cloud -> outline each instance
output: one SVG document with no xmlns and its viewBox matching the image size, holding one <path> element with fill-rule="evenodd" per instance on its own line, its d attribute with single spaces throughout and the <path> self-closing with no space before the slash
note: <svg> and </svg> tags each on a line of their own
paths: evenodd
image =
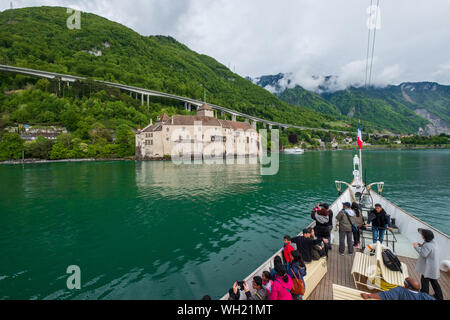
<svg viewBox="0 0 450 320">
<path fill-rule="evenodd" d="M 292 73 L 293 85 L 300 84 L 306 88 L 317 88 L 327 75 L 338 76 L 336 85 L 340 87 L 355 83 L 364 83 L 368 29 L 366 25 L 368 17 L 366 11 L 370 1 L 356 0 L 285 0 L 281 1 L 259 0 L 135 0 L 131 2 L 116 0 L 15 0 L 15 7 L 46 5 L 68 6 L 95 13 L 128 26 L 144 35 L 159 34 L 172 36 L 197 52 L 209 55 L 243 76 L 257 77 L 264 74 Z M 450 49 L 450 41 L 444 41 L 450 33 L 450 20 L 448 16 L 450 1 L 434 0 L 422 1 L 399 0 L 381 2 L 381 29 L 377 31 L 373 80 L 376 85 L 396 84 L 407 81 L 434 81 L 450 84 L 450 76 L 446 66 Z M 0 9 L 8 9 L 10 0 L 0 0 Z"/>
</svg>

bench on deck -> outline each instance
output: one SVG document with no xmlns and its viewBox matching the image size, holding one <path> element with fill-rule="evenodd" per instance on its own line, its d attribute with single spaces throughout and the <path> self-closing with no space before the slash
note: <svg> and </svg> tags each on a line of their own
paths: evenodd
<svg viewBox="0 0 450 320">
<path fill-rule="evenodd" d="M 333 300 L 364 300 L 361 296 L 362 293 L 368 293 L 362 291 L 351 288 L 346 287 L 334 284 L 333 285 Z M 368 300 L 372 300 L 374 299 L 370 299 Z"/>
<path fill-rule="evenodd" d="M 307 270 L 307 274 L 304 278 L 305 284 L 305 295 L 302 297 L 305 301 L 314 290 L 327 273 L 328 270 L 327 265 L 327 261 L 326 257 L 323 257 L 319 260 L 313 261 L 306 265 Z"/>
<path fill-rule="evenodd" d="M 408 276 L 408 270 L 406 265 L 402 263 L 402 272 L 393 271 L 386 267 L 382 258 L 382 246 L 380 242 L 377 242 L 375 253 L 376 254 L 372 256 L 363 253 L 357 252 L 355 256 L 351 272 L 357 289 L 360 286 L 380 291 L 392 289 L 394 287 L 404 285 L 404 281 Z M 377 286 L 368 285 L 367 281 L 363 282 L 362 279 L 367 280 L 368 279 L 372 281 L 374 280 Z"/>
</svg>

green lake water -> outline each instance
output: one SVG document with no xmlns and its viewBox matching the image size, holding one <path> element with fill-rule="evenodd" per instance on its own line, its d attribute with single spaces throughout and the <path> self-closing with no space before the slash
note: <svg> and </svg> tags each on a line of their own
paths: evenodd
<svg viewBox="0 0 450 320">
<path fill-rule="evenodd" d="M 245 277 L 280 248 L 284 234 L 294 235 L 310 223 L 310 211 L 313 205 L 323 201 L 331 203 L 337 198 L 334 180 L 351 181 L 353 152 L 348 151 L 336 152 L 313 152 L 302 155 L 281 155 L 279 173 L 274 176 L 261 176 L 258 165 L 191 165 L 177 166 L 169 162 L 85 162 L 0 166 L 0 299 L 199 299 L 206 294 L 219 299 L 235 281 Z M 364 164 L 369 182 L 382 181 L 386 183 L 383 196 L 445 233 L 450 234 L 450 150 L 426 150 L 422 151 L 368 151 L 364 153 Z M 77 264 L 81 269 L 82 290 L 69 291 L 66 286 L 66 268 Z"/>
</svg>

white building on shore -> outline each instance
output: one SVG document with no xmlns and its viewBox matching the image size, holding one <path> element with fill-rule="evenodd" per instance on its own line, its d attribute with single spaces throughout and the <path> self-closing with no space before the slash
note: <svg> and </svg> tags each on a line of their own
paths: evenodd
<svg viewBox="0 0 450 320">
<path fill-rule="evenodd" d="M 259 156 L 261 147 L 261 139 L 255 127 L 246 122 L 240 122 L 218 119 L 214 117 L 214 110 L 205 103 L 197 111 L 197 116 L 191 116 L 176 115 L 169 117 L 164 113 L 154 125 L 152 122 L 144 129 L 138 129 L 136 137 L 136 160 L 145 160 L 158 159 L 169 156 L 186 157 L 198 159 L 214 158 Z"/>
</svg>

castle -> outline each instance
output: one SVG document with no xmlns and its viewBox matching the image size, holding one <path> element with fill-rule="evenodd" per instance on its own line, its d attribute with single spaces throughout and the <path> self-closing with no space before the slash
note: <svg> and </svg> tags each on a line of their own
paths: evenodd
<svg viewBox="0 0 450 320">
<path fill-rule="evenodd" d="M 139 128 L 136 135 L 136 160 L 144 160 L 159 159 L 170 156 L 191 157 L 197 159 L 214 158 L 259 156 L 261 148 L 261 138 L 255 127 L 246 122 L 241 122 L 218 119 L 214 117 L 214 110 L 205 103 L 197 111 L 197 116 L 191 116 L 175 115 L 171 117 L 164 114 L 158 118 L 157 122 L 154 125 L 151 120 L 149 125 L 142 130 Z"/>
</svg>

